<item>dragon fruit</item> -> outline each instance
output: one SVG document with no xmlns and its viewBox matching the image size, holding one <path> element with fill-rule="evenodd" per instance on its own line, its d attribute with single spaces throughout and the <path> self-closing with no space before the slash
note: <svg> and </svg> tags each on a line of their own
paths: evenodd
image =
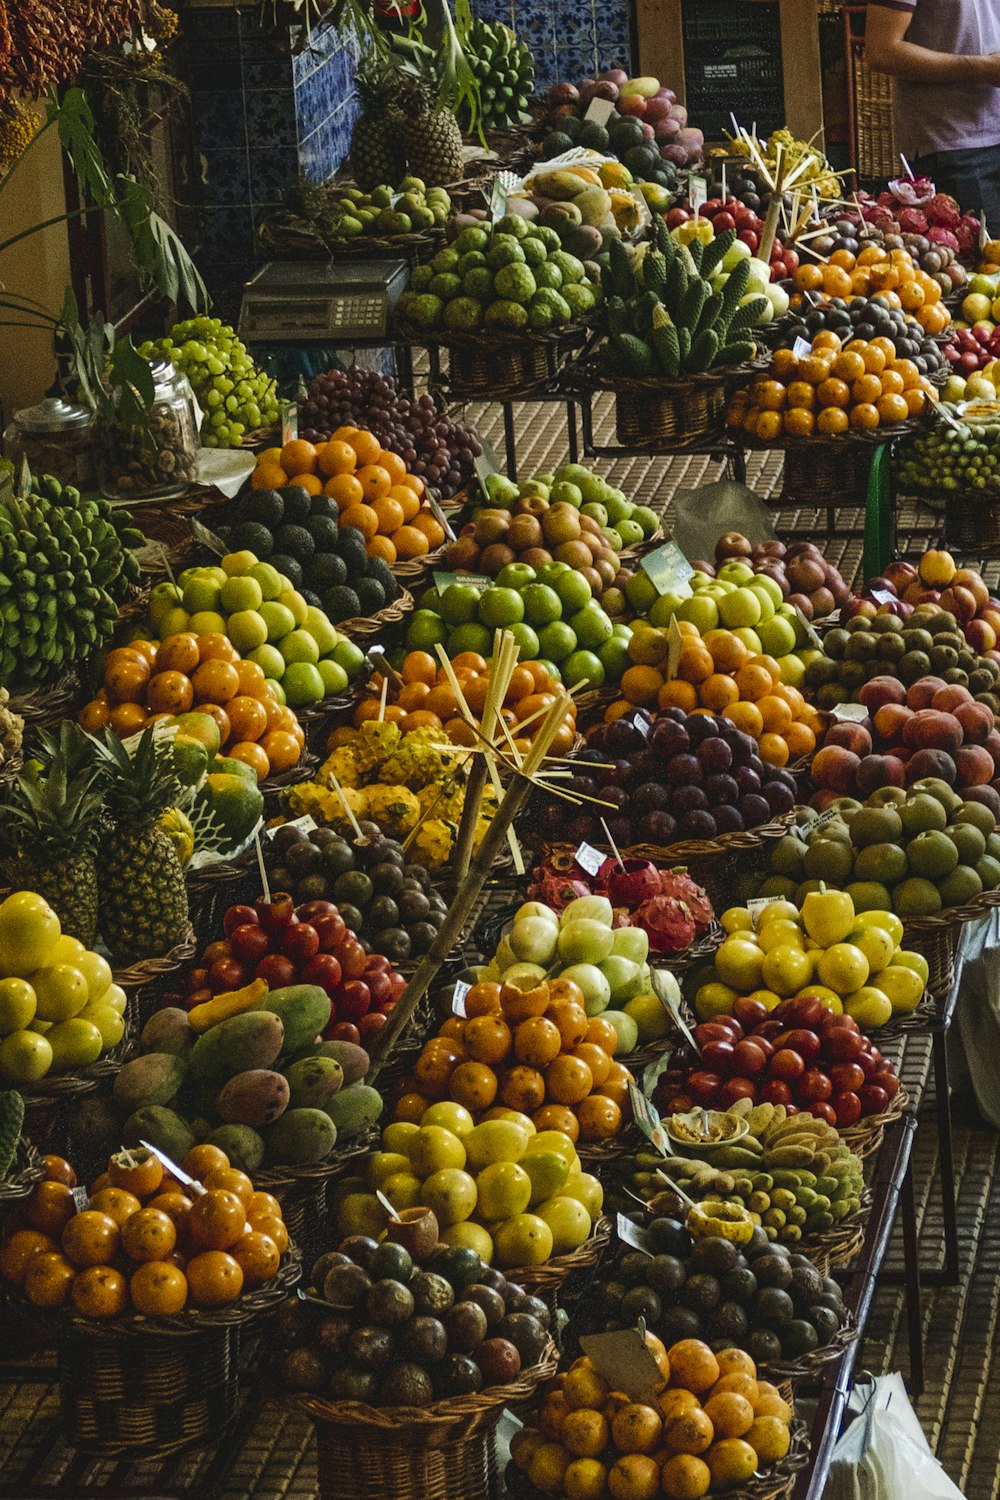
<svg viewBox="0 0 1000 1500">
<path fill-rule="evenodd" d="M 927 238 L 934 245 L 945 247 L 957 253 L 960 248 L 959 240 L 954 232 L 948 228 L 934 225 L 927 231 Z"/>
<path fill-rule="evenodd" d="M 622 863 L 610 857 L 600 869 L 597 879 L 597 890 L 609 898 L 613 907 L 623 907 L 633 910 L 646 900 L 660 893 L 660 872 L 652 862 L 635 859 L 627 859 Z"/>
<path fill-rule="evenodd" d="M 961 221 L 961 210 L 957 201 L 949 195 L 937 192 L 924 207 L 929 224 L 951 229 L 955 229 Z"/>
<path fill-rule="evenodd" d="M 897 202 L 910 207 L 926 205 L 934 196 L 936 191 L 934 183 L 928 176 L 893 179 L 888 185 L 889 191 L 880 196 L 879 202 L 896 200 Z"/>
<path fill-rule="evenodd" d="M 689 911 L 696 925 L 698 936 L 704 933 L 712 923 L 715 917 L 713 906 L 706 892 L 682 868 L 660 872 L 660 894 L 675 898 L 683 902 Z"/>
<path fill-rule="evenodd" d="M 574 873 L 577 869 L 574 857 L 575 849 L 568 845 L 559 845 L 550 850 L 543 862 L 532 871 L 532 884 L 528 890 L 528 899 L 540 901 L 556 910 L 561 910 L 575 899 L 592 894 L 592 888 L 587 880 Z"/>
<path fill-rule="evenodd" d="M 651 949 L 658 953 L 673 953 L 681 951 L 693 942 L 697 933 L 696 923 L 686 903 L 674 896 L 658 895 L 643 902 L 633 916 L 633 924 L 647 932 Z"/>
<path fill-rule="evenodd" d="M 929 226 L 925 214 L 915 207 L 904 208 L 899 212 L 897 222 L 900 232 L 922 235 L 926 234 Z"/>
<path fill-rule="evenodd" d="M 965 257 L 974 255 L 979 249 L 981 225 L 979 220 L 970 215 L 965 215 L 957 228 L 954 232 L 959 244 L 961 255 Z"/>
</svg>

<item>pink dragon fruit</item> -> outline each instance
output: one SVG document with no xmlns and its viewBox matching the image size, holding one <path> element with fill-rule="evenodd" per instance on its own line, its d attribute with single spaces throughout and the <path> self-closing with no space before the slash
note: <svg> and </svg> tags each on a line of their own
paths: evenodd
<svg viewBox="0 0 1000 1500">
<path fill-rule="evenodd" d="M 957 200 L 949 195 L 941 193 L 936 193 L 925 206 L 925 211 L 930 224 L 952 229 L 956 228 L 962 219 L 961 210 Z"/>
<path fill-rule="evenodd" d="M 914 207 L 907 207 L 900 210 L 897 221 L 900 232 L 924 235 L 928 229 L 928 221 L 924 213 Z"/>
<path fill-rule="evenodd" d="M 879 201 L 889 197 L 906 206 L 926 205 L 935 195 L 935 185 L 931 179 L 925 176 L 907 178 L 899 178 L 889 182 L 889 193 L 882 195 Z"/>
<path fill-rule="evenodd" d="M 685 902 L 673 896 L 657 895 L 643 902 L 633 916 L 633 923 L 647 932 L 651 949 L 658 953 L 672 953 L 681 951 L 694 941 L 697 931 L 695 920 Z"/>
<path fill-rule="evenodd" d="M 683 868 L 660 872 L 660 894 L 675 898 L 683 902 L 689 911 L 696 925 L 698 935 L 704 933 L 715 919 L 713 906 L 705 890 L 696 883 Z"/>
<path fill-rule="evenodd" d="M 956 235 L 951 229 L 934 224 L 927 232 L 927 239 L 933 244 L 945 247 L 957 253 L 960 249 L 960 244 Z"/>
<path fill-rule="evenodd" d="M 559 912 L 576 899 L 592 894 L 587 881 L 549 872 L 536 881 L 528 888 L 528 899 L 541 902 Z"/>
<path fill-rule="evenodd" d="M 979 220 L 970 215 L 965 215 L 955 231 L 956 237 L 959 243 L 960 253 L 964 256 L 968 256 L 977 252 L 979 247 L 981 226 Z"/>
<path fill-rule="evenodd" d="M 633 910 L 646 900 L 660 893 L 660 872 L 652 862 L 635 859 L 626 859 L 621 863 L 612 857 L 605 861 L 597 877 L 598 883 L 596 889 L 609 897 L 613 907 L 623 907 Z"/>
</svg>

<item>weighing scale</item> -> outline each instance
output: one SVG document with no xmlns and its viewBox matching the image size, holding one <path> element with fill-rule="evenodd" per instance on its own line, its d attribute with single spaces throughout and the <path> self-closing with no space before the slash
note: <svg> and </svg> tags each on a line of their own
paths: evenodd
<svg viewBox="0 0 1000 1500">
<path fill-rule="evenodd" d="M 387 335 L 391 313 L 408 280 L 409 269 L 405 260 L 363 260 L 342 262 L 286 261 L 268 263 L 245 284 L 239 319 L 239 336 L 252 345 L 295 346 L 321 345 L 329 347 L 381 338 Z"/>
</svg>

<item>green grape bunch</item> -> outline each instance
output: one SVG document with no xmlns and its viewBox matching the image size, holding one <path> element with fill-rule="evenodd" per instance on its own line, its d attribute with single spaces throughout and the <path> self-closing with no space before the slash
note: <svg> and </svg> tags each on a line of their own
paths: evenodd
<svg viewBox="0 0 1000 1500">
<path fill-rule="evenodd" d="M 238 447 L 247 433 L 273 424 L 278 421 L 279 407 L 275 381 L 258 368 L 232 327 L 214 318 L 199 316 L 176 324 L 162 340 L 144 342 L 139 351 L 146 358 L 166 357 L 187 376 L 204 414 L 200 439 L 206 447 L 219 448 Z"/>
</svg>

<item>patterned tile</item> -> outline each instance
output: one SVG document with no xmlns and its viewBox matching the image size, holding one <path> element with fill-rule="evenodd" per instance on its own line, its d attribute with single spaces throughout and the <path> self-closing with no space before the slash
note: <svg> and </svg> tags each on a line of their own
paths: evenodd
<svg viewBox="0 0 1000 1500">
<path fill-rule="evenodd" d="M 241 15 L 231 7 L 189 7 L 185 8 L 183 20 L 183 33 L 185 37 L 200 39 L 236 36 Z"/>
<path fill-rule="evenodd" d="M 249 91 L 285 92 L 291 94 L 293 83 L 291 60 L 286 56 L 269 59 L 245 59 L 242 64 L 244 81 L 244 87 Z"/>
<path fill-rule="evenodd" d="M 247 149 L 211 148 L 200 152 L 202 198 L 206 205 L 229 205 L 250 203 L 251 181 Z"/>
<path fill-rule="evenodd" d="M 226 90 L 207 92 L 195 96 L 192 102 L 192 117 L 197 148 L 201 150 L 209 150 L 225 145 L 232 147 L 246 145 L 246 129 L 244 111 L 244 96 L 240 90 Z"/>
<path fill-rule="evenodd" d="M 295 147 L 298 139 L 294 100 L 290 90 L 275 89 L 270 91 L 258 90 L 246 93 L 245 102 L 248 141 L 251 150 L 267 147 Z"/>
<path fill-rule="evenodd" d="M 250 206 L 246 204 L 222 207 L 208 207 L 202 211 L 201 255 L 209 262 L 229 256 L 236 262 L 249 262 L 253 257 L 254 238 Z"/>
<path fill-rule="evenodd" d="M 287 147 L 269 146 L 265 149 L 253 149 L 249 153 L 250 202 L 254 204 L 280 202 L 296 178 L 299 168 L 299 152 L 295 146 Z"/>
<path fill-rule="evenodd" d="M 241 91 L 244 86 L 243 66 L 239 59 L 233 60 L 211 59 L 204 57 L 200 47 L 197 53 L 197 60 L 190 63 L 187 72 L 187 81 L 194 95 L 217 92 L 221 90 L 230 91 Z M 226 45 L 227 59 L 231 59 L 231 49 Z"/>
</svg>

